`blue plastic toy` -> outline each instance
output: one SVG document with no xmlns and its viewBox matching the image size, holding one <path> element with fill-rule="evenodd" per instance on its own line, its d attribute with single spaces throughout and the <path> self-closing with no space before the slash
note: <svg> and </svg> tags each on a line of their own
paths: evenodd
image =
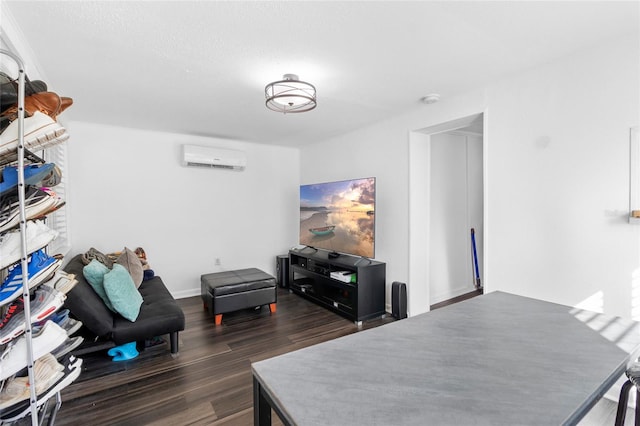
<svg viewBox="0 0 640 426">
<path fill-rule="evenodd" d="M 136 348 L 136 342 L 132 342 L 111 348 L 108 352 L 108 355 L 113 357 L 112 361 L 122 361 L 131 359 L 136 358 L 139 354 Z"/>
</svg>

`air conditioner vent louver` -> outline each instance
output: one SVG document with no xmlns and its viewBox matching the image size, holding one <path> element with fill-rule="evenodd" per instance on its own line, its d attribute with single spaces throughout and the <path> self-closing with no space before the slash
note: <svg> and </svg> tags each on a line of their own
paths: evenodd
<svg viewBox="0 0 640 426">
<path fill-rule="evenodd" d="M 194 162 L 189 162 L 185 165 L 192 167 L 213 168 L 225 169 L 229 169 L 231 170 L 236 169 L 236 167 L 228 165 L 205 164 Z"/>
<path fill-rule="evenodd" d="M 183 145 L 183 152 L 182 161 L 183 165 L 191 167 L 197 167 L 236 170 L 243 170 L 246 166 L 246 156 L 244 152 L 235 150 L 223 149 L 212 147 L 197 146 L 193 145 Z"/>
</svg>

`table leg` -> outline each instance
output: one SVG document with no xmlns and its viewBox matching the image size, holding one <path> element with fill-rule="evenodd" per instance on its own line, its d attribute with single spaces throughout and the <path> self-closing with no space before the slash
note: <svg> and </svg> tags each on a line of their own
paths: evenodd
<svg viewBox="0 0 640 426">
<path fill-rule="evenodd" d="M 624 426 L 625 421 L 627 406 L 628 397 L 630 389 L 633 385 L 628 379 L 623 385 L 621 389 L 615 422 L 615 426 Z"/>
<path fill-rule="evenodd" d="M 268 401 L 265 397 L 262 390 L 261 386 L 258 380 L 253 376 L 253 391 L 254 413 L 254 426 L 271 426 L 271 407 Z"/>
<path fill-rule="evenodd" d="M 635 412 L 635 416 L 634 425 L 636 426 L 640 426 L 640 389 L 636 388 L 636 399 Z"/>
</svg>

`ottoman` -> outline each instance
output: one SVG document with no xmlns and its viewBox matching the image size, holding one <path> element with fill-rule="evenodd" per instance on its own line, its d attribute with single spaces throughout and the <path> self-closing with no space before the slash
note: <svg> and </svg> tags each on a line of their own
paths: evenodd
<svg viewBox="0 0 640 426">
<path fill-rule="evenodd" d="M 256 268 L 245 269 L 205 274 L 201 275 L 201 294 L 205 308 L 214 316 L 216 325 L 221 324 L 222 314 L 243 309 L 261 306 L 268 304 L 272 313 L 276 311 L 276 305 L 277 289 L 274 277 Z"/>
</svg>

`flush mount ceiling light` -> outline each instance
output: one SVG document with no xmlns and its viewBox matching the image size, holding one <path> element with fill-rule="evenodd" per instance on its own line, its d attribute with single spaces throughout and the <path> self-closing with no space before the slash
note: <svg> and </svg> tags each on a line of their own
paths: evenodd
<svg viewBox="0 0 640 426">
<path fill-rule="evenodd" d="M 298 76 L 294 74 L 284 74 L 283 80 L 270 83 L 265 88 L 266 104 L 267 108 L 277 112 L 288 113 L 297 113 L 309 111 L 316 107 L 316 90 L 314 86 L 308 83 L 299 80 Z"/>
<path fill-rule="evenodd" d="M 435 93 L 433 93 L 421 98 L 421 101 L 426 104 L 432 104 L 438 102 L 440 99 L 440 95 Z"/>
</svg>

